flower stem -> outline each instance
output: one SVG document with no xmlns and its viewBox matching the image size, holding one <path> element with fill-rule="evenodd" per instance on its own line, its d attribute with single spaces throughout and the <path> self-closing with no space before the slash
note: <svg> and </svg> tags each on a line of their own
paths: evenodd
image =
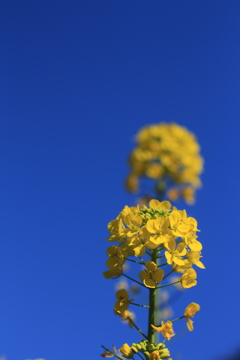
<svg viewBox="0 0 240 360">
<path fill-rule="evenodd" d="M 170 321 L 173 322 L 174 322 L 183 318 L 185 318 L 185 316 L 184 315 L 180 317 L 173 320 Z"/>
<path fill-rule="evenodd" d="M 144 287 L 146 286 L 142 283 L 141 283 L 138 281 L 134 279 L 123 273 L 122 274 L 122 275 L 135 282 Z"/>
<path fill-rule="evenodd" d="M 156 323 L 157 313 L 156 309 L 157 297 L 157 288 L 150 288 L 149 291 L 149 307 L 148 326 L 148 339 L 149 343 L 155 343 L 155 334 L 154 330 L 151 325 Z M 157 252 L 158 251 L 154 250 L 152 252 L 151 262 L 152 261 L 156 263 L 157 259 Z"/>
<path fill-rule="evenodd" d="M 158 265 L 158 267 L 162 267 L 163 266 L 168 265 L 168 263 L 163 263 L 165 264 Z"/>
<path fill-rule="evenodd" d="M 144 265 L 144 262 L 141 262 L 133 260 L 128 258 L 123 258 L 128 261 L 129 261 L 140 264 Z"/>
<path fill-rule="evenodd" d="M 147 305 L 143 305 L 131 302 L 132 305 L 134 305 L 142 307 L 149 308 L 149 306 Z"/>
<path fill-rule="evenodd" d="M 143 333 L 143 332 L 133 321 L 133 320 L 128 317 L 127 320 L 128 318 L 128 320 L 135 328 L 141 335 L 147 339 L 149 338 Z"/>
<path fill-rule="evenodd" d="M 168 284 L 156 287 L 156 289 L 162 288 L 165 287 L 172 285 L 173 285 L 180 282 L 180 280 L 173 282 Z"/>
<path fill-rule="evenodd" d="M 147 254 L 152 257 L 152 254 L 150 252 L 146 251 L 146 255 Z"/>
<path fill-rule="evenodd" d="M 144 360 L 144 359 L 140 353 L 139 352 L 137 353 L 141 358 L 142 359 Z"/>
<path fill-rule="evenodd" d="M 183 318 L 185 318 L 184 314 L 183 316 L 180 317 L 173 320 L 169 320 L 172 322 L 178 321 L 179 320 Z M 158 325 L 158 326 L 162 326 L 160 325 L 162 324 Z"/>
<path fill-rule="evenodd" d="M 169 273 L 164 276 L 162 280 L 166 279 L 166 278 L 174 272 L 174 269 L 172 269 Z"/>
</svg>

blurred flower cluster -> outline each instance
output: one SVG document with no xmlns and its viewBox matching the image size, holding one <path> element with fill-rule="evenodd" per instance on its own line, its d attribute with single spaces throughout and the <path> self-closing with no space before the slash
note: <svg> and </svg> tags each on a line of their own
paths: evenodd
<svg viewBox="0 0 240 360">
<path fill-rule="evenodd" d="M 186 128 L 173 123 L 169 124 L 163 123 L 146 126 L 139 131 L 136 137 L 136 147 L 129 156 L 129 163 L 131 170 L 126 181 L 126 187 L 128 191 L 136 193 L 140 190 L 139 186 L 140 178 L 146 177 L 154 181 L 154 189 L 156 193 L 161 192 L 167 188 L 167 195 L 170 200 L 174 201 L 181 197 L 189 204 L 194 203 L 195 197 L 195 190 L 201 186 L 201 182 L 199 177 L 203 169 L 203 160 L 200 154 L 200 148 L 198 143 L 194 134 L 188 131 Z"/>
</svg>

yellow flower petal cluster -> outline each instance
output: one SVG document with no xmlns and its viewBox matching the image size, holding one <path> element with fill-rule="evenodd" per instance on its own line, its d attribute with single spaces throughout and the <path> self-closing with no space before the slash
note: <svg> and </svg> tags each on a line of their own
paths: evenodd
<svg viewBox="0 0 240 360">
<path fill-rule="evenodd" d="M 144 255 L 147 250 L 152 250 L 156 249 L 164 252 L 167 264 L 171 265 L 174 271 L 182 274 L 179 280 L 183 288 L 189 288 L 196 285 L 197 272 L 191 267 L 196 266 L 201 268 L 205 268 L 203 264 L 200 260 L 201 256 L 202 245 L 197 239 L 198 225 L 196 219 L 188 216 L 185 210 L 179 210 L 171 205 L 169 201 L 160 201 L 153 199 L 149 202 L 149 206 L 124 207 L 117 217 L 109 223 L 108 228 L 111 235 L 106 239 L 110 242 L 116 242 L 119 244 L 110 246 L 107 250 L 107 254 L 108 258 L 106 262 L 108 269 L 103 274 L 107 279 L 120 277 L 123 271 L 123 265 L 129 257 L 140 257 Z M 145 269 L 140 272 L 139 276 L 145 286 L 149 288 L 155 288 L 163 279 L 164 271 L 157 266 L 153 261 L 147 261 L 144 263 Z M 123 306 L 119 312 L 122 312 L 128 308 Z"/>
<path fill-rule="evenodd" d="M 160 328 L 153 325 L 151 325 L 153 329 L 154 329 L 158 332 L 161 332 L 164 337 L 168 340 L 175 335 L 174 331 L 172 327 L 172 323 L 171 321 L 167 321 L 165 324 L 162 320 Z"/>
<path fill-rule="evenodd" d="M 192 318 L 200 309 L 200 305 L 196 303 L 190 303 L 186 308 L 184 312 L 184 315 L 186 319 L 187 325 L 189 331 L 193 331 L 194 327 L 193 326 L 193 321 L 189 318 Z"/>
<path fill-rule="evenodd" d="M 154 262 L 148 261 L 145 262 L 145 268 L 143 272 L 142 270 L 139 274 L 140 279 L 141 279 L 146 287 L 151 288 L 155 288 L 157 284 L 161 282 L 163 278 L 164 272 L 162 269 L 158 269 L 157 265 Z"/>
<path fill-rule="evenodd" d="M 197 277 L 196 271 L 193 269 L 191 268 L 184 272 L 180 279 L 181 284 L 183 288 L 189 288 L 195 286 L 197 283 L 196 279 Z"/>
<path fill-rule="evenodd" d="M 121 289 L 116 292 L 116 296 L 117 302 L 115 302 L 114 309 L 117 313 L 122 313 L 128 309 L 129 305 L 129 303 L 133 301 L 133 299 L 129 299 L 129 296 L 126 290 L 125 289 Z"/>
<path fill-rule="evenodd" d="M 103 273 L 104 277 L 108 279 L 112 278 L 116 278 L 120 276 L 122 273 L 122 265 L 125 263 L 124 254 L 122 250 L 119 246 L 113 245 L 108 248 L 106 252 L 109 258 L 108 259 L 106 262 L 106 266 L 110 269 Z"/>
<path fill-rule="evenodd" d="M 182 197 L 187 203 L 192 204 L 194 200 L 195 189 L 201 187 L 201 182 L 199 177 L 203 168 L 203 160 L 199 153 L 200 149 L 195 136 L 185 128 L 174 123 L 160 123 L 143 127 L 136 136 L 137 145 L 130 155 L 129 162 L 131 169 L 126 181 L 126 187 L 128 191 L 135 193 L 139 191 L 139 179 L 142 177 L 147 177 L 157 182 L 162 179 L 168 179 L 172 185 L 168 193 L 170 200 L 175 201 L 178 197 Z"/>
<path fill-rule="evenodd" d="M 188 288 L 197 284 L 196 277 L 198 276 L 191 266 L 196 266 L 201 268 L 205 268 L 203 264 L 200 260 L 201 256 L 202 245 L 198 239 L 197 233 L 199 232 L 197 220 L 188 216 L 186 210 L 179 210 L 171 205 L 169 201 L 159 201 L 153 198 L 148 205 L 132 207 L 125 206 L 118 216 L 108 224 L 110 235 L 106 240 L 110 242 L 117 242 L 117 245 L 113 245 L 108 248 L 106 265 L 109 269 L 103 273 L 104 277 L 108 279 L 121 276 L 123 269 L 123 265 L 129 257 L 140 257 L 144 255 L 147 250 L 152 250 L 156 249 L 164 252 L 167 263 L 172 266 L 173 270 L 182 274 L 180 281 L 183 288 Z M 154 262 L 150 261 L 145 261 L 145 270 L 140 272 L 140 278 L 146 287 L 154 287 L 162 281 L 164 272 L 158 268 Z"/>
</svg>

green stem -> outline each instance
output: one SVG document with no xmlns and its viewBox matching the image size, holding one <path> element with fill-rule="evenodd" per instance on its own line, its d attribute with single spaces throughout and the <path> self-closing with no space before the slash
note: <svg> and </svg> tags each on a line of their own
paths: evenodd
<svg viewBox="0 0 240 360">
<path fill-rule="evenodd" d="M 163 266 L 168 265 L 168 263 L 163 263 L 165 264 L 158 265 L 158 267 L 162 267 Z"/>
<path fill-rule="evenodd" d="M 157 289 L 155 288 L 150 288 L 149 291 L 149 308 L 148 327 L 148 339 L 149 343 L 155 343 L 155 334 L 154 330 L 151 325 L 156 323 L 157 312 L 156 311 L 156 303 Z M 157 255 L 157 251 L 155 250 L 153 250 L 151 258 L 151 262 L 152 261 L 156 263 L 157 259 L 156 260 Z"/>
<path fill-rule="evenodd" d="M 128 320 L 135 328 L 141 335 L 147 339 L 149 338 L 143 333 L 143 332 L 133 321 L 133 320 L 128 317 L 127 320 L 128 318 Z"/>
<path fill-rule="evenodd" d="M 128 258 L 124 258 L 125 260 L 136 263 L 143 265 L 144 265 L 144 262 L 141 262 L 133 260 Z"/>
<path fill-rule="evenodd" d="M 172 269 L 169 273 L 164 276 L 162 280 L 166 279 L 166 278 L 174 272 L 174 269 Z"/>
<path fill-rule="evenodd" d="M 175 282 L 174 282 L 164 285 L 156 287 L 156 289 L 157 289 L 165 287 L 172 285 L 173 285 L 180 282 L 180 280 L 179 280 Z"/>
<path fill-rule="evenodd" d="M 172 322 L 178 321 L 179 320 L 183 318 L 185 318 L 184 314 L 183 316 L 180 317 L 173 320 L 169 320 Z M 158 326 L 158 327 L 162 325 L 161 324 L 159 325 Z"/>
<path fill-rule="evenodd" d="M 185 316 L 184 315 L 180 317 L 173 320 L 170 321 L 173 322 L 174 322 L 183 318 L 185 318 Z"/>
<path fill-rule="evenodd" d="M 164 255 L 160 255 L 162 256 L 158 256 L 157 259 L 159 259 L 166 256 Z"/>
<path fill-rule="evenodd" d="M 141 283 L 138 281 L 134 279 L 123 273 L 122 274 L 122 275 L 133 281 L 142 286 L 144 287 L 146 286 L 142 283 Z"/>
<path fill-rule="evenodd" d="M 143 359 L 144 360 L 144 359 L 140 353 L 138 351 L 137 355 L 139 355 L 141 359 Z"/>
<path fill-rule="evenodd" d="M 142 307 L 149 308 L 149 306 L 147 305 L 143 305 L 131 302 L 132 305 L 134 305 Z"/>
</svg>

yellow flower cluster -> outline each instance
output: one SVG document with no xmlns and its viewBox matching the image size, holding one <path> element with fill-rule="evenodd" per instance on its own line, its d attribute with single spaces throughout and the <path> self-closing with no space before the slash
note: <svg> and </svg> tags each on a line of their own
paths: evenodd
<svg viewBox="0 0 240 360">
<path fill-rule="evenodd" d="M 128 191 L 135 193 L 139 191 L 139 178 L 146 177 L 158 182 L 161 180 L 168 181 L 168 195 L 170 200 L 173 201 L 180 197 L 190 204 L 194 202 L 195 189 L 200 187 L 201 183 L 199 176 L 203 168 L 203 160 L 199 153 L 200 149 L 199 145 L 193 133 L 189 132 L 186 128 L 173 123 L 169 124 L 163 123 L 147 126 L 140 130 L 136 137 L 137 146 L 132 152 L 129 159 L 131 170 L 126 182 L 126 187 Z"/>
<path fill-rule="evenodd" d="M 148 206 L 138 207 L 140 206 L 132 207 L 125 206 L 116 219 L 111 221 L 108 225 L 110 235 L 107 240 L 110 242 L 116 242 L 119 244 L 110 246 L 107 250 L 108 259 L 105 263 L 109 269 L 103 273 L 106 279 L 112 278 L 120 276 L 123 271 L 123 264 L 129 256 L 142 257 L 146 251 L 151 251 L 157 249 L 159 255 L 163 250 L 167 264 L 171 265 L 174 271 L 182 274 L 179 280 L 183 288 L 188 288 L 197 284 L 196 278 L 197 276 L 196 271 L 191 267 L 194 265 L 204 269 L 204 266 L 200 260 L 201 256 L 202 245 L 197 239 L 198 228 L 196 219 L 192 217 L 188 217 L 185 210 L 179 210 L 171 205 L 169 201 L 160 201 L 152 199 Z M 139 276 L 145 286 L 149 288 L 155 288 L 163 279 L 164 275 L 164 271 L 152 261 L 141 262 L 146 268 L 140 272 Z M 123 311 L 127 309 L 124 306 Z"/>
</svg>

